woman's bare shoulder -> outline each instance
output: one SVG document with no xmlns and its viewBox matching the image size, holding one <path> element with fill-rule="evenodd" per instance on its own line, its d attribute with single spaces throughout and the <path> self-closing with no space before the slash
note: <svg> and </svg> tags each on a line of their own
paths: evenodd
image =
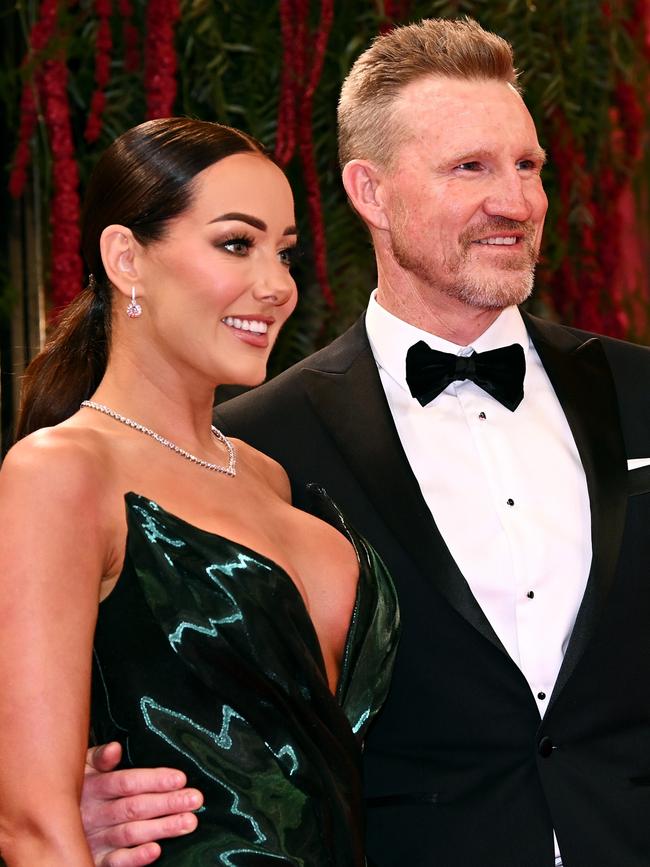
<svg viewBox="0 0 650 867">
<path fill-rule="evenodd" d="M 113 501 L 111 476 L 114 464 L 104 438 L 96 431 L 64 423 L 55 427 L 42 429 L 20 440 L 8 453 L 0 470 L 0 525 L 3 529 L 0 551 L 5 577 L 16 575 L 36 580 L 43 568 L 56 577 L 56 592 L 65 592 L 71 587 L 89 586 L 96 595 L 99 579 L 110 572 L 115 550 L 115 517 L 111 510 Z M 84 581 L 89 575 L 94 579 L 89 582 Z M 50 585 L 48 592 L 55 592 Z M 29 552 L 29 563 L 25 558 Z"/>
<path fill-rule="evenodd" d="M 55 426 L 38 430 L 16 443 L 8 452 L 0 470 L 0 497 L 14 499 L 28 496 L 30 500 L 44 504 L 52 501 L 69 503 L 74 500 L 81 508 L 86 508 L 97 501 L 105 484 L 110 477 L 112 460 L 105 438 L 98 430 L 65 422 Z"/>
<path fill-rule="evenodd" d="M 252 472 L 260 474 L 268 485 L 272 488 L 275 493 L 287 502 L 291 503 L 291 487 L 287 473 L 281 465 L 271 457 L 240 440 L 231 440 L 236 450 L 240 464 Z"/>
</svg>

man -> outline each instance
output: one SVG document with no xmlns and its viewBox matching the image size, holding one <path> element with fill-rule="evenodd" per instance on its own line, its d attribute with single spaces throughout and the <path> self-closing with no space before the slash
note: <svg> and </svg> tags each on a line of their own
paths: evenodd
<svg viewBox="0 0 650 867">
<path fill-rule="evenodd" d="M 281 461 L 289 473 L 297 506 L 309 507 L 303 488 L 310 480 L 323 484 L 351 522 L 377 547 L 396 580 L 404 624 L 391 694 L 365 745 L 369 861 L 381 867 L 648 867 L 650 850 L 650 350 L 541 321 L 517 311 L 530 292 L 547 204 L 540 177 L 544 157 L 530 116 L 517 90 L 510 46 L 471 21 L 428 21 L 393 30 L 359 57 L 342 89 L 339 112 L 342 179 L 351 202 L 368 227 L 377 257 L 378 283 L 364 318 L 328 347 L 259 389 L 220 408 L 219 424 Z M 166 833 L 148 817 L 181 810 L 152 795 L 131 801 L 132 813 L 146 820 L 132 843 Z M 100 835 L 123 817 L 118 801 L 87 823 Z M 109 776 L 92 775 L 90 791 L 110 793 Z M 147 780 L 131 784 L 145 792 L 153 771 Z"/>
</svg>

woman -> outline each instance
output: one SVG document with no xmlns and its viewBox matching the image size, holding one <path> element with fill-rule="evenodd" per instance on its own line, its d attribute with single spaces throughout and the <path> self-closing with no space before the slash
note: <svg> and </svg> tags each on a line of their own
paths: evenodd
<svg viewBox="0 0 650 867">
<path fill-rule="evenodd" d="M 296 236 L 291 192 L 283 174 L 251 137 L 219 125 L 177 118 L 148 122 L 127 132 L 106 151 L 90 181 L 84 210 L 82 247 L 92 277 L 26 378 L 19 441 L 0 472 L 0 611 L 2 618 L 0 672 L 0 849 L 9 867 L 93 864 L 82 830 L 78 802 L 90 722 L 97 740 L 120 740 L 129 764 L 179 766 L 205 797 L 196 833 L 164 844 L 161 864 L 363 865 L 358 739 L 385 696 L 395 645 L 395 595 L 381 565 L 322 494 L 323 504 L 337 528 L 291 506 L 288 479 L 276 462 L 211 427 L 213 391 L 220 384 L 256 385 L 263 380 L 269 351 L 297 299 L 289 267 Z"/>
</svg>

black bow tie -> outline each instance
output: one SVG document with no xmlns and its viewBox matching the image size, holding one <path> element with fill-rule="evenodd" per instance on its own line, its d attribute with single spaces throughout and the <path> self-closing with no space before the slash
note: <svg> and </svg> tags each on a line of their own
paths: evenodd
<svg viewBox="0 0 650 867">
<path fill-rule="evenodd" d="M 459 356 L 431 349 L 425 342 L 420 341 L 409 348 L 406 359 L 406 379 L 412 395 L 424 406 L 430 402 L 452 382 L 470 380 L 496 399 L 511 411 L 515 410 L 523 398 L 523 383 L 525 371 L 525 358 L 522 346 L 516 343 L 506 347 L 467 356 Z"/>
</svg>

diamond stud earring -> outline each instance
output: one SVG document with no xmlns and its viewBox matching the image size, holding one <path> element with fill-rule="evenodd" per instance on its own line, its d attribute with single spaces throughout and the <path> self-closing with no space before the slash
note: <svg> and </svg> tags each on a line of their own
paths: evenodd
<svg viewBox="0 0 650 867">
<path fill-rule="evenodd" d="M 131 290 L 131 300 L 126 309 L 127 316 L 131 318 L 136 318 L 140 317 L 142 313 L 142 309 L 141 305 L 137 303 L 136 298 L 135 291 L 135 287 L 136 286 L 132 285 Z"/>
</svg>

